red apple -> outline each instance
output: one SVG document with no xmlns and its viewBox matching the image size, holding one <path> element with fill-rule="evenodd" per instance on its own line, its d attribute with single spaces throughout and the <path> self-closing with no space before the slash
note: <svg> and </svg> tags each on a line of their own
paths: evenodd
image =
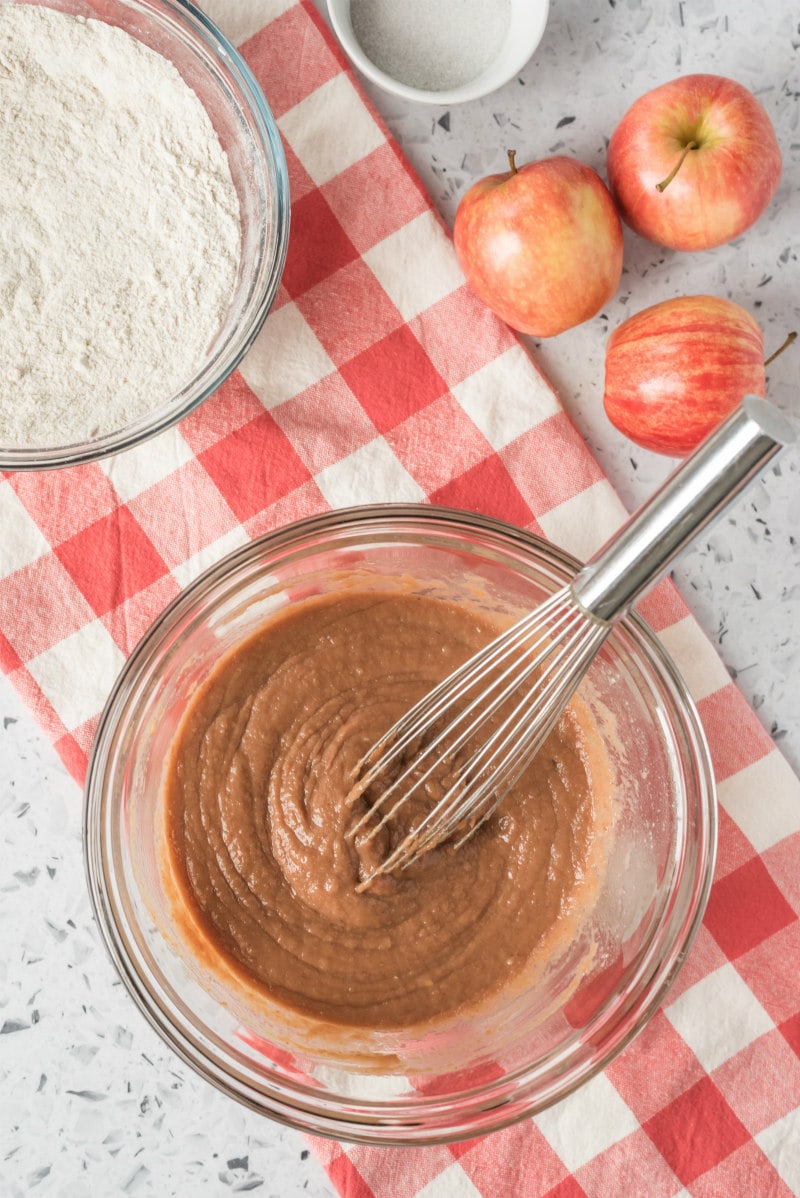
<svg viewBox="0 0 800 1198">
<path fill-rule="evenodd" d="M 735 408 L 746 393 L 764 396 L 766 386 L 762 329 L 748 312 L 729 300 L 702 295 L 668 300 L 647 308 L 624 322 L 611 334 L 606 349 L 604 407 L 611 422 L 632 441 L 645 448 L 673 456 L 685 456 Z"/>
<path fill-rule="evenodd" d="M 613 295 L 618 287 L 622 268 L 623 240 L 620 220 L 608 190 L 594 169 L 562 155 L 516 167 L 513 151 L 509 153 L 510 171 L 481 179 L 463 196 L 455 217 L 454 242 L 458 259 L 471 287 L 492 310 L 516 330 L 540 337 L 551 337 L 594 316 Z"/>
<path fill-rule="evenodd" d="M 608 149 L 608 181 L 624 221 L 640 235 L 666 247 L 694 252 L 732 241 L 756 221 L 773 196 L 781 174 L 781 154 L 770 119 L 758 100 L 743 86 L 727 78 L 703 73 L 679 78 L 644 94 L 632 105 L 614 131 Z"/>
</svg>

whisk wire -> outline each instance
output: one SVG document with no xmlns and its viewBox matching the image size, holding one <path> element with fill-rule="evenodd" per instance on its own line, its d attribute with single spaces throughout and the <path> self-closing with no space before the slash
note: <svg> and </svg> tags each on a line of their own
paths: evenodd
<svg viewBox="0 0 800 1198">
<path fill-rule="evenodd" d="M 557 722 L 565 702 L 572 696 L 582 675 L 575 670 L 585 661 L 592 658 L 609 629 L 578 614 L 583 623 L 574 642 L 570 642 L 556 653 L 546 673 L 539 676 L 534 686 L 526 691 L 499 727 L 470 760 L 462 773 L 457 776 L 442 802 L 430 811 L 413 833 L 386 860 L 375 874 L 405 867 L 412 859 L 453 835 L 466 820 L 471 819 L 471 826 L 457 842 L 457 847 L 466 842 L 493 813 L 530 763 Z M 531 721 L 531 711 L 536 711 L 536 721 Z"/>
<path fill-rule="evenodd" d="M 555 623 L 553 634 L 536 620 L 538 634 L 519 656 L 518 648 L 530 635 L 532 619 L 528 615 L 509 631 L 507 642 L 500 646 L 491 645 L 466 663 L 469 668 L 457 670 L 449 679 L 451 686 L 459 682 L 467 693 L 484 680 L 499 664 L 511 660 L 505 670 L 491 678 L 489 685 L 461 710 L 420 752 L 416 758 L 376 799 L 369 810 L 350 828 L 349 837 L 353 839 L 405 784 L 414 782 L 400 799 L 371 828 L 364 841 L 369 843 L 410 797 L 421 788 L 442 765 L 442 757 L 434 756 L 441 747 L 450 759 L 471 740 L 509 698 L 540 666 L 550 652 L 552 644 L 569 635 L 571 624 L 562 620 Z M 369 760 L 387 740 L 392 745 L 375 766 L 368 769 L 351 793 L 352 800 L 358 797 L 420 736 L 419 723 L 429 728 L 442 713 L 432 701 L 437 695 L 435 689 L 400 719 L 366 756 Z M 441 704 L 441 711 L 451 706 L 451 693 L 449 688 Z M 420 775 L 420 764 L 430 760 L 428 768 Z M 548 609 L 557 607 L 555 596 Z M 473 713 L 477 713 L 471 724 L 466 722 Z"/>
<path fill-rule="evenodd" d="M 363 790 L 368 786 L 377 772 L 381 772 L 401 755 L 418 736 L 450 706 L 454 685 L 470 688 L 480 679 L 486 666 L 490 667 L 512 656 L 517 646 L 529 636 L 532 628 L 536 629 L 552 610 L 557 609 L 565 592 L 559 591 L 543 604 L 540 609 L 527 615 L 511 628 L 503 638 L 491 643 L 468 660 L 429 692 L 395 723 L 370 749 L 358 765 L 359 770 L 378 757 L 378 763 L 367 771 L 360 785 Z"/>
<path fill-rule="evenodd" d="M 482 774 L 491 769 L 494 763 L 517 737 L 521 725 L 529 714 L 532 707 L 539 704 L 542 691 L 546 692 L 547 675 L 552 667 L 548 667 L 547 674 L 540 674 L 531 688 L 524 692 L 510 713 L 473 755 L 456 777 L 450 793 L 440 809 L 443 823 L 457 823 L 461 817 L 458 813 L 458 793 L 467 790 Z M 530 671 L 513 678 L 498 697 L 496 711 L 513 698 L 534 671 Z M 568 661 L 572 659 L 567 647 L 562 647 L 553 660 L 554 667 L 566 656 Z M 473 799 L 469 806 L 479 806 Z M 430 812 L 427 821 L 433 816 Z"/>
<path fill-rule="evenodd" d="M 457 844 L 462 844 L 491 816 L 537 752 L 557 721 L 565 702 L 564 693 L 579 664 L 591 658 L 609 629 L 590 619 L 578 609 L 570 609 L 563 620 L 557 620 L 557 649 L 545 671 L 538 673 L 533 686 L 523 692 L 510 713 L 456 775 L 444 797 L 368 877 L 365 886 L 382 874 L 407 866 L 411 861 L 450 836 L 468 819 L 472 824 Z M 495 710 L 510 700 L 534 671 L 529 670 L 524 678 L 516 671 L 505 671 L 507 684 L 495 699 Z M 380 827 L 393 817 L 417 787 L 411 785 L 383 816 Z M 441 767 L 443 758 L 439 756 L 429 765 L 425 777 Z M 459 722 L 458 717 L 437 740 L 441 744 L 452 727 Z M 547 654 L 551 655 L 554 644 L 547 629 Z M 468 726 L 466 739 L 471 739 L 476 732 L 474 723 Z M 577 685 L 576 681 L 567 694 L 568 699 Z M 536 711 L 537 719 L 531 722 L 531 711 Z"/>
<path fill-rule="evenodd" d="M 539 698 L 543 700 L 536 710 L 538 720 L 520 740 L 515 750 L 512 766 L 506 768 L 500 790 L 488 779 L 484 784 L 484 792 L 493 791 L 494 799 L 479 818 L 457 842 L 456 847 L 460 847 L 491 817 L 538 753 L 556 725 L 565 705 L 573 696 L 581 682 L 581 673 L 576 674 L 576 669 L 582 672 L 584 667 L 594 656 L 600 644 L 606 637 L 611 629 L 596 625 L 592 630 L 592 635 L 584 643 L 580 662 L 565 663 L 551 681 L 546 691 Z M 485 800 L 486 794 L 479 793 L 477 803 L 479 807 Z"/>
</svg>

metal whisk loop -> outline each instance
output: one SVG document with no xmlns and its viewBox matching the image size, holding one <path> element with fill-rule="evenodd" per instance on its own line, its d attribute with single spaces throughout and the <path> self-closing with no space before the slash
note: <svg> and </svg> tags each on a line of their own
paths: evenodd
<svg viewBox="0 0 800 1198">
<path fill-rule="evenodd" d="M 508 630 L 508 639 L 499 646 L 496 640 L 480 651 L 453 672 L 419 701 L 382 736 L 362 759 L 360 767 L 379 754 L 385 746 L 389 746 L 377 764 L 371 768 L 364 781 L 368 786 L 373 771 L 382 770 L 396 759 L 420 733 L 425 731 L 449 706 L 452 699 L 452 687 L 454 683 L 467 687 L 471 686 L 487 663 L 496 664 L 512 655 L 514 647 L 523 641 L 529 629 L 537 626 L 539 613 L 532 611 Z M 556 607 L 559 596 L 555 595 L 541 608 L 541 614 L 545 614 L 545 608 Z"/>
<path fill-rule="evenodd" d="M 524 680 L 539 668 L 548 653 L 553 642 L 531 613 L 509 629 L 501 646 L 495 641 L 450 675 L 446 682 L 433 690 L 406 713 L 368 753 L 358 768 L 381 751 L 384 745 L 390 746 L 362 776 L 350 796 L 352 802 L 380 777 L 425 731 L 429 731 L 452 704 L 452 686 L 459 686 L 462 695 L 469 692 L 503 663 L 508 662 L 507 666 L 426 745 L 415 760 L 381 794 L 367 813 L 350 829 L 349 835 L 352 839 L 419 770 L 420 764 L 427 759 L 432 759 L 429 768 L 415 778 L 413 786 L 404 793 L 403 799 L 391 807 L 370 830 L 365 841 L 371 840 L 404 802 L 440 768 L 441 759 L 434 756 L 439 748 L 452 756 L 473 738 Z M 549 610 L 557 609 L 563 592 L 558 592 L 547 604 Z M 529 639 L 531 627 L 536 627 L 537 635 L 520 654 L 519 649 Z M 472 725 L 466 722 L 473 712 L 478 714 Z M 552 637 L 559 638 L 557 625 Z M 504 683 L 509 683 L 504 690 L 497 692 Z"/>
<path fill-rule="evenodd" d="M 564 706 L 575 693 L 587 669 L 610 630 L 609 626 L 593 625 L 586 628 L 579 650 L 574 657 L 561 663 L 560 668 L 552 673 L 545 688 L 537 695 L 536 720 L 529 720 L 527 727 L 517 726 L 517 736 L 507 740 L 508 751 L 513 750 L 512 765 L 505 769 L 501 791 L 494 787 L 490 778 L 485 779 L 482 793 L 476 795 L 479 808 L 494 789 L 494 800 L 485 809 L 479 820 L 458 840 L 457 847 L 464 843 L 491 817 L 522 774 L 538 753 L 563 713 Z M 454 824 L 452 832 L 466 819 L 466 812 L 462 812 Z"/>
<path fill-rule="evenodd" d="M 563 706 L 577 687 L 580 674 L 565 700 L 562 692 L 584 659 L 591 659 L 610 630 L 608 626 L 585 622 L 575 643 L 569 642 L 555 655 L 546 672 L 537 677 L 532 688 L 525 690 L 514 708 L 455 778 L 444 798 L 429 812 L 410 836 L 405 838 L 374 872 L 372 878 L 408 865 L 419 856 L 473 821 L 458 841 L 461 846 L 492 815 L 538 751 L 562 714 Z M 517 686 L 506 692 L 506 698 L 519 687 L 519 676 Z M 565 607 L 565 612 L 574 617 L 574 610 Z M 399 801 L 385 819 L 394 815 Z M 536 721 L 531 720 L 531 710 L 536 712 Z"/>
<path fill-rule="evenodd" d="M 420 852 L 451 836 L 471 818 L 478 818 L 458 842 L 463 844 L 491 815 L 530 763 L 560 718 L 565 704 L 577 688 L 581 676 L 578 672 L 585 658 L 591 659 L 610 630 L 602 625 L 585 623 L 578 633 L 577 643 L 566 646 L 554 657 L 545 674 L 538 677 L 532 690 L 526 692 L 510 715 L 474 756 L 456 782 L 452 790 L 462 793 L 461 801 L 449 804 L 441 812 L 442 828 L 436 826 L 418 846 Z M 563 694 L 577 674 L 577 678 L 565 700 Z M 431 812 L 426 819 L 433 822 Z"/>
<path fill-rule="evenodd" d="M 478 785 L 478 790 L 472 792 L 469 805 L 476 813 L 481 809 L 477 791 L 483 792 L 487 773 L 496 765 L 496 772 L 489 781 L 489 787 L 502 783 L 505 768 L 502 755 L 510 742 L 516 738 L 519 729 L 529 717 L 531 708 L 536 704 L 548 674 L 539 674 L 530 689 L 523 689 L 523 685 L 535 671 L 526 671 L 525 675 L 517 674 L 504 689 L 501 698 L 504 705 L 520 692 L 521 696 L 512 710 L 457 774 L 446 798 L 442 800 L 436 822 L 437 830 L 430 835 L 437 835 L 440 820 L 442 837 L 447 836 L 462 818 L 460 814 L 465 804 L 459 801 L 459 796 L 468 793 L 471 786 Z M 420 850 L 428 844 L 428 837 L 420 836 L 434 819 L 431 811 L 416 830 L 415 839 Z M 571 622 L 562 625 L 557 642 L 561 642 L 571 631 Z M 554 665 L 570 649 L 568 644 L 554 660 Z M 546 634 L 543 638 L 547 643 L 548 656 L 553 642 Z M 564 614 L 575 615 L 565 603 Z M 537 669 L 542 663 L 541 654 L 537 661 Z M 484 784 L 477 783 L 483 775 Z"/>
<path fill-rule="evenodd" d="M 408 865 L 424 851 L 460 832 L 459 845 L 491 816 L 531 762 L 572 697 L 613 625 L 629 610 L 634 600 L 652 585 L 678 553 L 721 512 L 779 449 L 797 438 L 794 426 L 765 400 L 746 395 L 739 408 L 678 467 L 657 492 L 580 571 L 570 586 L 563 588 L 449 676 L 401 718 L 361 761 L 366 771 L 351 793 L 353 801 L 421 742 L 417 756 L 382 793 L 350 832 L 353 836 L 369 824 L 368 840 L 393 818 L 412 795 L 431 778 L 452 775 L 444 795 L 359 887 L 362 891 L 378 876 Z M 456 756 L 498 715 L 499 723 L 463 764 L 453 767 Z"/>
</svg>

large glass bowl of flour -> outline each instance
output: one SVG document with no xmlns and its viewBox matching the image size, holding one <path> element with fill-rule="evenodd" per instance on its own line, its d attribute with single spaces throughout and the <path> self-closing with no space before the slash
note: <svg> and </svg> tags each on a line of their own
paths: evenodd
<svg viewBox="0 0 800 1198">
<path fill-rule="evenodd" d="M 18 3 L 0 6 L 0 50 L 11 69 L 0 78 L 0 162 L 4 178 L 4 204 L 0 219 L 0 470 L 44 469 L 85 463 L 132 447 L 176 424 L 222 385 L 257 338 L 279 286 L 288 241 L 289 197 L 286 163 L 276 125 L 260 87 L 239 53 L 203 13 L 185 0 L 49 0 L 46 6 Z"/>
<path fill-rule="evenodd" d="M 379 505 L 332 512 L 281 529 L 231 554 L 196 581 L 159 617 L 128 660 L 101 718 L 87 777 L 83 830 L 89 886 L 100 933 L 131 996 L 165 1041 L 205 1079 L 252 1109 L 310 1132 L 378 1144 L 434 1143 L 469 1138 L 515 1122 L 562 1099 L 606 1066 L 648 1022 L 668 992 L 699 926 L 713 874 L 716 814 L 712 766 L 698 717 L 683 683 L 652 631 L 634 614 L 615 629 L 581 687 L 601 727 L 614 775 L 614 825 L 595 901 L 548 951 L 547 967 L 483 1005 L 425 1021 L 421 1027 L 378 1027 L 297 1015 L 247 987 L 240 973 L 218 972 L 215 958 L 184 935 L 185 923 L 176 920 L 170 873 L 163 867 L 162 781 L 171 743 L 192 699 L 223 657 L 272 619 L 296 616 L 307 605 L 355 595 L 367 607 L 386 608 L 398 594 L 504 617 L 530 609 L 574 576 L 578 562 L 535 536 L 486 517 L 423 505 Z M 451 874 L 455 907 L 439 927 L 445 942 L 451 929 L 461 952 L 470 950 L 491 917 L 491 898 L 464 921 L 456 875 Z M 203 844 L 224 844 L 254 880 L 236 819 L 227 820 L 221 836 L 209 807 Z M 303 693 L 308 726 L 282 735 L 287 745 L 319 743 L 319 712 L 326 702 Z M 252 805 L 262 845 L 292 839 L 259 801 Z M 358 690 L 364 675 L 354 638 L 350 670 L 341 673 L 359 711 L 371 703 Z M 434 973 L 396 972 L 397 992 L 415 987 L 442 989 Z M 288 649 L 321 695 L 324 656 L 303 659 L 294 646 Z M 318 962 L 320 935 L 306 927 L 293 943 Z M 394 968 L 396 944 L 382 939 L 368 948 Z M 241 736 L 240 709 L 231 697 L 218 709 Z M 280 919 L 280 901 L 259 899 L 264 920 Z M 308 889 L 295 871 L 291 890 L 305 903 Z M 313 816 L 292 823 L 303 843 Z M 361 1002 L 364 973 L 353 973 L 353 994 Z M 491 978 L 492 954 L 483 948 L 482 968 Z M 252 914 L 250 897 L 242 896 L 242 909 Z M 224 795 L 215 810 L 231 812 Z M 477 880 L 465 858 L 465 877 Z M 337 974 L 344 958 L 326 967 Z M 321 641 L 330 636 L 323 616 Z"/>
</svg>

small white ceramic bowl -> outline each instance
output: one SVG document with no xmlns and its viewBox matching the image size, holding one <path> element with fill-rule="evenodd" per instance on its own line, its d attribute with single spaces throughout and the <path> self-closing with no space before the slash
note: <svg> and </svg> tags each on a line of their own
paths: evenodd
<svg viewBox="0 0 800 1198">
<path fill-rule="evenodd" d="M 403 83 L 375 65 L 362 48 L 355 35 L 351 15 L 351 0 L 326 0 L 332 27 L 342 47 L 354 65 L 364 76 L 383 89 L 404 99 L 432 104 L 449 105 L 476 99 L 495 91 L 517 75 L 533 55 L 543 36 L 549 13 L 549 0 L 510 0 L 510 22 L 505 38 L 498 52 L 484 70 L 459 86 L 447 87 L 440 90 L 428 90 Z M 440 0 L 431 0 L 435 5 Z"/>
</svg>

